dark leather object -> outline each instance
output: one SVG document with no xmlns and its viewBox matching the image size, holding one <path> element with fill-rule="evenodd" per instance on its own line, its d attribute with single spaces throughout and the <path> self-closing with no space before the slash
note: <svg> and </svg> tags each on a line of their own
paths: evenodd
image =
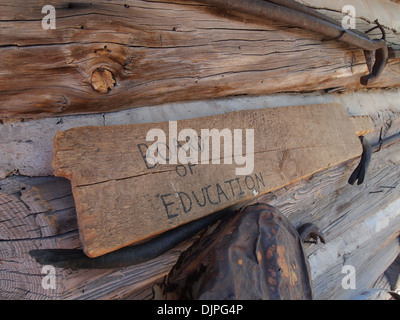
<svg viewBox="0 0 400 320">
<path fill-rule="evenodd" d="M 154 287 L 154 299 L 226 299 L 259 300 L 313 299 L 313 293 L 310 272 L 307 259 L 304 253 L 300 238 L 295 228 L 281 212 L 272 206 L 260 203 L 245 208 L 235 215 L 220 222 L 218 226 L 205 234 L 181 255 L 176 264 L 165 278 L 162 283 Z"/>
</svg>

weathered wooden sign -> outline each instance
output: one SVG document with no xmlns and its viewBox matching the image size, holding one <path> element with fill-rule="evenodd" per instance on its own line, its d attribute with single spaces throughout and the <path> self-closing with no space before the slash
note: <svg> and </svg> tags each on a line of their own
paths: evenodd
<svg viewBox="0 0 400 320">
<path fill-rule="evenodd" d="M 240 111 L 214 116 L 178 121 L 98 127 L 80 127 L 57 133 L 54 142 L 53 168 L 55 175 L 70 178 L 75 201 L 81 240 L 85 253 L 90 257 L 95 257 L 143 240 L 175 227 L 251 198 L 281 187 L 325 168 L 361 155 L 362 149 L 353 125 L 343 107 L 338 104 L 315 105 Z"/>
</svg>

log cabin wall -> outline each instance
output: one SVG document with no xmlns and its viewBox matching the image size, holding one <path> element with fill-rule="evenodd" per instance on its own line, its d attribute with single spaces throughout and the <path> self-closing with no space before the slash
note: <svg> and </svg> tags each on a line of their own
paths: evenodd
<svg viewBox="0 0 400 320">
<path fill-rule="evenodd" d="M 367 87 L 361 85 L 358 79 L 368 71 L 362 50 L 298 28 L 257 20 L 236 13 L 222 14 L 217 9 L 191 1 L 151 1 L 133 0 L 105 2 L 101 1 L 48 1 L 56 8 L 56 29 L 43 30 L 42 25 L 42 2 L 22 0 L 0 5 L 0 155 L 0 299 L 150 299 L 152 285 L 169 272 L 179 256 L 197 237 L 187 241 L 150 262 L 125 268 L 106 270 L 82 270 L 56 269 L 56 289 L 44 289 L 42 285 L 42 266 L 29 256 L 29 250 L 41 248 L 81 248 L 70 181 L 53 176 L 51 165 L 54 135 L 59 131 L 79 126 L 93 125 L 97 126 L 187 119 L 224 113 L 237 110 L 337 102 L 343 104 L 350 116 L 366 116 L 372 119 L 375 130 L 367 135 L 372 143 L 400 132 L 400 60 L 390 60 L 379 81 Z M 307 247 L 316 299 L 352 299 L 371 289 L 398 291 L 398 270 L 394 262 L 400 251 L 400 186 L 400 143 L 394 143 L 373 154 L 367 181 L 359 186 L 351 186 L 346 181 L 360 160 L 355 159 L 327 169 L 256 199 L 276 206 L 297 226 L 305 222 L 316 222 L 327 236 L 327 243 Z M 354 1 L 357 12 L 357 29 L 365 31 L 374 26 L 377 17 L 386 30 L 388 45 L 400 49 L 400 2 L 387 0 L 373 1 Z M 346 1 L 321 1 L 307 0 L 302 2 L 339 21 L 343 18 L 341 10 Z M 344 265 L 353 265 L 357 272 L 356 289 L 344 289 L 341 285 Z M 379 32 L 374 31 L 370 37 L 380 37 Z"/>
</svg>

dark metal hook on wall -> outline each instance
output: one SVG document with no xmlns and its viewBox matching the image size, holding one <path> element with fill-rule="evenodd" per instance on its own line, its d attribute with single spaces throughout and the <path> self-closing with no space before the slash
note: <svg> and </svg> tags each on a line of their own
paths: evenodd
<svg viewBox="0 0 400 320">
<path fill-rule="evenodd" d="M 385 39 L 371 39 L 365 34 L 357 30 L 349 29 L 345 29 L 336 21 L 310 8 L 292 0 L 247 0 L 243 1 L 233 0 L 195 0 L 198 2 L 217 7 L 223 10 L 229 10 L 243 13 L 267 20 L 270 20 L 301 28 L 324 35 L 329 38 L 338 40 L 357 47 L 371 53 L 375 52 L 375 62 L 370 73 L 361 77 L 360 81 L 362 85 L 368 85 L 376 81 L 383 71 L 386 65 L 388 58 L 388 50 Z M 378 28 L 383 29 L 378 23 Z"/>
<path fill-rule="evenodd" d="M 367 34 L 374 30 L 379 28 L 379 31 L 380 29 L 382 35 L 381 39 L 386 40 L 386 33 L 383 27 L 379 22 L 377 18 L 374 22 L 374 23 L 378 24 L 377 25 L 370 29 L 366 31 L 365 30 L 365 34 Z"/>
</svg>

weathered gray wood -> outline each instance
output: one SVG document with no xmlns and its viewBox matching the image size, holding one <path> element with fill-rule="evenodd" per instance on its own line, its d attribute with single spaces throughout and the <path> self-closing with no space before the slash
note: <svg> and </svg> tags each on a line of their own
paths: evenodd
<svg viewBox="0 0 400 320">
<path fill-rule="evenodd" d="M 115 125 L 137 123 L 157 122 L 173 120 L 179 120 L 227 113 L 232 111 L 272 107 L 282 107 L 305 104 L 339 103 L 346 107 L 347 111 L 351 116 L 364 115 L 371 115 L 376 125 L 389 124 L 395 120 L 396 116 L 400 111 L 400 104 L 396 103 L 400 98 L 400 90 L 393 89 L 389 90 L 374 89 L 366 91 L 349 92 L 345 94 L 336 93 L 324 94 L 320 92 L 304 94 L 276 94 L 250 97 L 246 96 L 191 102 L 174 103 L 148 108 L 133 108 L 110 113 L 75 116 L 63 116 L 52 118 L 20 121 L 16 122 L 6 121 L 0 127 L 0 173 L 0 178 L 4 178 L 13 173 L 29 176 L 41 176 L 54 175 L 51 166 L 53 150 L 53 138 L 58 131 L 64 131 L 73 127 L 88 126 Z M 377 130 L 375 140 L 379 138 L 379 130 Z"/>
<path fill-rule="evenodd" d="M 40 28 L 42 2 L 18 0 L 3 6 L 0 12 L 2 69 L 0 80 L 1 117 L 25 117 L 64 113 L 102 111 L 194 98 L 218 97 L 234 94 L 255 94 L 282 91 L 298 91 L 345 86 L 357 81 L 360 73 L 367 72 L 361 52 L 342 47 L 335 42 L 321 42 L 313 35 L 295 30 L 273 25 L 264 28 L 258 23 L 246 23 L 228 18 L 221 19 L 212 12 L 201 12 L 187 2 L 145 1 L 123 1 L 103 2 L 100 14 L 92 13 L 90 8 L 69 8 L 65 2 L 61 11 L 57 6 L 58 30 L 45 32 Z M 89 270 L 76 272 L 57 270 L 57 291 L 46 291 L 41 288 L 41 267 L 26 254 L 32 248 L 71 248 L 80 247 L 69 183 L 61 179 L 12 177 L 0 182 L 0 298 L 10 299 L 85 298 L 150 298 L 152 283 L 169 271 L 184 246 L 170 252 L 151 263 L 124 269 L 107 271 Z M 329 239 L 350 238 L 353 226 L 364 222 L 363 217 L 373 217 L 380 208 L 398 198 L 398 189 L 379 189 L 380 185 L 398 182 L 399 149 L 380 154 L 373 162 L 372 181 L 361 187 L 347 187 L 346 181 L 357 161 L 332 168 L 269 195 L 266 199 L 280 206 L 296 225 L 302 222 L 314 221 L 321 224 Z M 333 262 L 333 273 L 325 275 L 319 264 L 314 264 L 317 298 L 352 296 L 335 287 L 340 266 L 346 259 L 359 265 L 371 254 L 369 268 L 360 269 L 363 286 L 368 289 L 367 277 L 373 279 L 396 252 L 395 238 L 379 244 L 391 232 L 389 228 L 387 233 L 379 234 L 375 242 L 364 242 L 358 253 L 348 252 Z M 2 161 L 0 175 L 18 171 L 33 175 L 50 174 L 45 167 L 51 159 L 42 149 L 51 144 L 31 143 L 31 133 L 20 134 L 20 125 L 13 123 L 14 130 L 0 131 Z M 396 19 L 391 19 L 393 10 L 386 11 L 386 21 L 381 18 L 389 1 L 363 1 L 354 1 L 358 13 L 366 8 L 370 15 L 357 21 L 357 28 L 367 30 L 375 18 L 384 23 L 390 42 L 398 42 L 398 35 L 394 34 Z M 96 91 L 91 84 L 91 71 L 97 69 L 97 62 L 118 69 L 116 86 L 106 94 Z M 395 104 L 387 108 L 389 102 L 380 100 L 379 112 L 372 115 L 388 135 L 398 129 L 389 112 L 396 115 Z M 398 64 L 391 64 L 381 86 L 399 80 Z M 363 92 L 359 100 L 347 104 L 350 111 L 355 104 L 364 111 L 370 108 L 370 96 Z M 328 15 L 333 12 L 331 1 L 308 1 Z M 154 21 L 154 12 L 146 11 L 145 6 L 157 7 L 157 23 L 163 23 L 159 29 L 153 24 L 141 24 L 141 18 Z M 159 114 L 142 108 L 149 117 L 131 113 L 133 121 L 155 119 Z M 163 14 L 172 6 L 182 8 L 169 23 Z M 96 125 L 111 123 L 115 118 L 96 114 Z M 44 130 L 55 125 L 65 117 L 37 125 L 37 130 Z M 125 3 L 145 14 L 133 19 L 125 7 Z M 297 49 L 313 53 L 312 59 L 298 59 Z M 318 254 L 322 246 L 307 247 L 310 257 Z M 144 71 L 141 78 L 136 78 L 137 73 L 155 65 L 161 69 L 151 68 L 147 79 Z M 292 69 L 287 58 L 294 56 L 299 69 Z M 358 201 L 356 190 L 372 193 Z M 127 71 L 121 69 L 120 57 L 127 57 Z M 170 70 L 177 70 L 180 75 L 176 80 L 168 77 Z M 344 77 L 326 81 L 334 71 Z M 174 83 L 161 93 L 158 89 L 169 81 Z M 50 192 L 44 192 L 47 184 L 58 187 Z M 198 60 L 204 53 L 212 55 L 212 59 Z M 152 79 L 158 71 L 166 80 Z M 37 155 L 36 162 L 27 157 L 27 152 Z M 136 54 L 145 49 L 149 54 L 146 58 Z M 334 3 L 339 13 L 343 1 Z M 373 134 L 376 142 L 380 131 L 378 127 Z M 329 95 L 327 100 L 312 103 L 334 102 Z M 16 153 L 25 163 L 16 161 Z M 146 44 L 155 44 L 153 48 L 146 48 Z M 34 196 L 43 192 L 47 197 Z M 33 124 L 25 122 L 26 127 L 31 128 Z M 288 74 L 295 74 L 287 82 Z M 129 110 L 122 116 L 129 118 Z M 10 148 L 15 151 L 10 159 Z M 216 110 L 222 108 L 215 102 Z M 57 218 L 63 212 L 64 219 Z M 216 63 L 217 53 L 221 59 Z M 388 171 L 381 172 L 387 165 Z M 30 188 L 38 185 L 36 191 Z"/>
<path fill-rule="evenodd" d="M 398 242 L 400 219 L 399 201 L 400 189 L 398 182 L 400 178 L 399 160 L 400 143 L 387 149 L 383 149 L 373 155 L 370 169 L 366 182 L 359 186 L 351 186 L 346 183 L 351 172 L 349 167 L 342 166 L 340 170 L 335 170 L 304 182 L 301 188 L 294 189 L 290 187 L 275 193 L 270 203 L 279 208 L 283 213 L 288 215 L 296 226 L 306 222 L 315 222 L 325 233 L 327 244 L 310 245 L 306 250 L 310 260 L 316 299 L 350 299 L 361 291 L 371 288 L 374 282 L 386 269 L 400 252 L 400 246 Z M 341 286 L 341 279 L 346 275 L 342 273 L 342 267 L 347 264 L 353 265 L 357 272 L 356 290 L 344 290 Z M 386 208 L 389 204 L 393 207 Z M 314 196 L 306 195 L 310 193 Z"/>
<path fill-rule="evenodd" d="M 42 274 L 42 266 L 29 256 L 29 251 L 33 249 L 56 248 L 81 248 L 76 223 L 76 216 L 70 183 L 67 179 L 50 177 L 41 178 L 11 177 L 0 182 L 0 299 L 27 299 L 31 300 L 42 299 L 122 299 L 130 295 L 134 292 L 141 292 L 142 287 L 147 288 L 155 281 L 166 274 L 175 262 L 180 253 L 189 243 L 183 243 L 166 254 L 147 263 L 123 269 L 109 270 L 82 270 L 76 271 L 56 269 L 56 289 L 44 289 L 41 283 L 46 274 Z"/>
<path fill-rule="evenodd" d="M 390 290 L 400 293 L 400 254 L 395 260 L 389 267 L 385 272 L 385 276 L 386 276 L 390 285 Z"/>
<path fill-rule="evenodd" d="M 0 291 L 0 299 L 52 299 L 57 298 L 61 288 L 60 284 L 64 272 L 57 272 L 57 290 L 45 290 L 41 285 L 42 278 L 46 275 L 41 275 L 42 266 L 32 262 L 28 252 L 34 248 L 41 248 L 62 246 L 63 241 L 67 246 L 78 247 L 79 243 L 78 237 L 72 237 L 76 231 L 76 220 L 74 204 L 70 187 L 67 180 L 49 177 L 45 178 L 34 178 L 15 177 L 0 181 Z"/>
<path fill-rule="evenodd" d="M 362 292 L 353 298 L 353 300 L 375 300 L 373 301 L 380 300 L 393 300 L 391 295 L 386 291 L 381 289 L 370 289 Z"/>
<path fill-rule="evenodd" d="M 399 157 L 400 145 L 398 144 L 374 154 L 370 173 L 364 186 L 347 186 L 347 179 L 357 164 L 356 160 L 325 170 L 297 183 L 264 196 L 264 200 L 278 207 L 296 226 L 304 222 L 316 222 L 326 234 L 327 244 L 334 243 L 335 239 L 352 239 L 353 227 L 375 216 L 379 216 L 381 209 L 400 197 L 400 188 L 397 185 L 400 174 Z M 2 238 L 0 242 L 0 277 L 1 299 L 36 299 L 61 298 L 70 299 L 97 299 L 150 298 L 152 283 L 160 280 L 175 263 L 180 253 L 191 241 L 150 262 L 128 268 L 113 270 L 82 270 L 76 271 L 57 269 L 57 280 L 58 286 L 56 292 L 43 290 L 41 286 L 41 267 L 28 254 L 28 250 L 40 248 L 79 248 L 80 244 L 77 230 L 72 230 L 43 237 L 16 239 Z M 314 276 L 313 281 L 316 299 L 335 298 L 351 298 L 357 293 L 370 288 L 370 283 L 379 277 L 393 260 L 396 248 L 394 241 L 399 223 L 394 220 L 381 231 L 360 243 L 360 247 L 352 243 L 347 252 L 345 246 L 332 254 L 332 260 L 327 260 L 325 265 L 316 263 L 316 258 L 324 252 L 324 245 L 310 245 L 306 250 L 311 262 L 311 269 Z M 15 217 L 12 224 L 19 226 L 30 216 L 34 216 L 29 207 L 43 208 L 42 201 L 57 203 L 47 214 L 57 215 L 60 210 L 71 208 L 70 186 L 67 180 L 59 178 L 33 178 L 11 177 L 0 181 L 1 200 L 5 194 L 9 197 L 14 195 L 13 202 L 0 204 L 1 216 L 0 228 L 11 221 L 3 218 L 3 212 L 15 207 L 24 208 L 25 213 Z M 357 276 L 363 283 L 358 283 L 357 292 L 345 292 L 340 288 L 341 268 L 344 262 L 353 263 L 360 274 Z M 68 200 L 59 202 L 49 194 L 47 198 L 33 197 L 30 186 L 35 186 L 40 192 L 47 183 L 54 185 L 58 181 L 58 198 Z M 60 229 L 55 225 L 43 229 L 53 232 Z M 379 186 L 397 186 L 393 189 L 379 188 Z M 29 229 L 40 229 L 33 222 Z M 16 229 L 12 227 L 9 223 L 7 228 Z M 26 203 L 19 199 L 28 199 Z M 26 198 L 25 193 L 32 195 Z M 71 210 L 71 220 L 74 215 Z M 382 191 L 378 193 L 369 192 Z"/>
</svg>

